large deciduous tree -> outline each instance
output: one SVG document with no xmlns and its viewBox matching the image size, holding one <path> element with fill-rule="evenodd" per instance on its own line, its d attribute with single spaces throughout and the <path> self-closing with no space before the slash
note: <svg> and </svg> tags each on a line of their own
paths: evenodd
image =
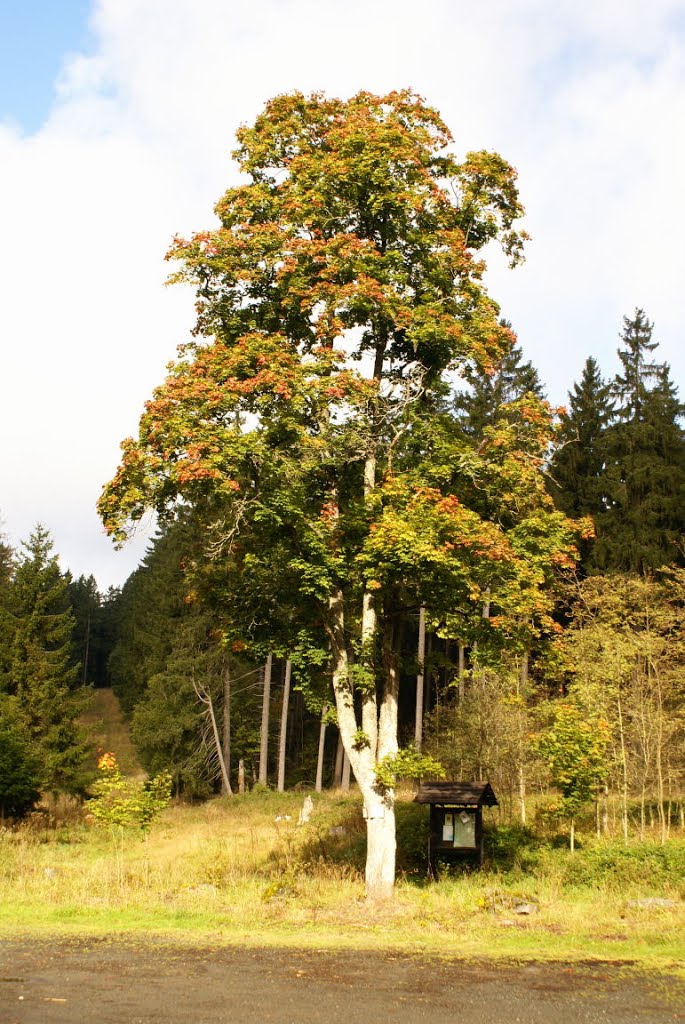
<svg viewBox="0 0 685 1024">
<path fill-rule="evenodd" d="M 477 152 L 459 161 L 447 151 L 451 136 L 438 114 L 409 91 L 380 96 L 361 93 L 347 101 L 297 94 L 275 97 L 252 126 L 239 129 L 236 155 L 246 182 L 229 190 L 217 205 L 218 227 L 175 242 L 169 255 L 182 263 L 175 279 L 193 283 L 197 292 L 196 340 L 184 348 L 141 418 L 139 437 L 124 442 L 121 466 L 101 498 L 100 511 L 110 533 L 119 540 L 148 507 L 168 516 L 180 503 L 191 503 L 214 546 L 243 578 L 269 576 L 263 599 L 274 604 L 272 591 L 301 594 L 303 609 L 292 633 L 323 628 L 328 638 L 338 726 L 361 792 L 368 825 L 366 889 L 373 896 L 389 895 L 395 879 L 394 766 L 396 762 L 399 658 L 403 621 L 423 603 L 445 615 L 488 598 L 492 612 L 487 629 L 533 629 L 550 620 L 543 591 L 556 566 L 569 560 L 573 527 L 546 497 L 540 472 L 550 440 L 551 410 L 534 394 L 523 398 L 476 442 L 455 428 L 450 394 L 459 372 L 494 370 L 515 341 L 482 283 L 484 265 L 478 254 L 487 242 L 498 241 L 515 265 L 526 237 L 514 227 L 522 213 L 513 170 L 498 154 Z"/>
</svg>

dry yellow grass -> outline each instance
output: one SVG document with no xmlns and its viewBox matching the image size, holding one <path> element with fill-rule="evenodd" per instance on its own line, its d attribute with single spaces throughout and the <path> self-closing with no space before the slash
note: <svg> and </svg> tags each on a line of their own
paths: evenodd
<svg viewBox="0 0 685 1024">
<path fill-rule="evenodd" d="M 59 830 L 24 829 L 0 834 L 0 928 L 6 931 L 55 929 L 104 933 L 134 931 L 172 933 L 175 940 L 205 938 L 266 945 L 400 949 L 465 956 L 490 955 L 576 959 L 594 957 L 637 962 L 643 967 L 669 967 L 682 957 L 683 914 L 677 879 L 656 893 L 645 883 L 568 885 L 562 869 L 569 861 L 553 852 L 538 872 L 474 873 L 427 884 L 419 875 L 400 878 L 393 903 L 371 910 L 364 897 L 363 880 L 349 861 L 331 862 L 340 834 L 330 830 L 338 822 L 352 851 L 363 839 L 356 799 L 327 794 L 315 797 L 315 813 L 310 826 L 296 826 L 302 795 L 265 793 L 214 800 L 198 807 L 178 806 L 167 809 L 147 839 L 82 824 Z M 630 907 L 630 896 L 667 894 L 675 898 L 676 907 L 648 910 Z M 529 916 L 514 914 L 511 903 L 522 896 L 535 902 L 538 912 Z"/>
</svg>

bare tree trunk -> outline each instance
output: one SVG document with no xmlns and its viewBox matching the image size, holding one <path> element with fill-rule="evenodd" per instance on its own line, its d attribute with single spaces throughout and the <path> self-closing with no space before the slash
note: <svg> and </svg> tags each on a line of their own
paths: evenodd
<svg viewBox="0 0 685 1024">
<path fill-rule="evenodd" d="M 418 663 L 418 668 L 416 694 L 415 723 L 415 749 L 420 752 L 422 747 L 423 725 L 424 687 L 425 637 L 425 607 L 421 606 L 419 614 L 418 649 L 417 653 Z"/>
<path fill-rule="evenodd" d="M 211 725 L 216 755 L 219 764 L 222 783 L 222 791 L 232 796 L 232 792 L 224 760 L 222 746 L 216 719 L 212 698 L 209 689 L 202 685 L 197 683 L 193 675 L 192 682 L 193 688 L 198 699 L 201 703 L 205 705 Z"/>
<path fill-rule="evenodd" d="M 520 666 L 518 683 L 521 706 L 519 711 L 518 766 L 518 780 L 520 815 L 521 824 L 525 825 L 527 819 L 526 796 L 526 774 L 524 729 L 525 723 L 525 714 L 528 689 L 529 669 L 529 653 L 526 649 L 523 653 Z"/>
<path fill-rule="evenodd" d="M 337 789 L 341 788 L 342 782 L 343 762 L 345 754 L 341 735 L 339 732 L 337 741 L 333 777 L 333 786 Z"/>
<path fill-rule="evenodd" d="M 458 646 L 458 694 L 460 704 L 464 698 L 464 684 L 465 662 L 465 646 L 460 642 Z"/>
<path fill-rule="evenodd" d="M 605 836 L 608 832 L 609 828 L 609 789 L 608 785 L 605 781 L 602 786 L 602 814 L 601 816 L 602 832 Z"/>
<path fill-rule="evenodd" d="M 223 670 L 223 711 L 222 748 L 226 777 L 230 780 L 231 764 L 231 677 L 230 660 L 227 656 L 224 661 Z M 225 785 L 221 787 L 224 795 L 232 795 L 230 788 L 226 790 Z"/>
<path fill-rule="evenodd" d="M 655 681 L 657 701 L 656 767 L 658 812 L 660 827 L 660 841 L 664 846 L 667 836 L 667 825 L 664 804 L 665 795 L 664 790 L 663 749 L 663 702 L 660 677 L 658 671 L 651 676 Z"/>
<path fill-rule="evenodd" d="M 316 758 L 316 780 L 314 783 L 314 793 L 321 793 L 324 787 L 324 753 L 326 749 L 326 718 L 329 709 L 327 704 L 322 709 L 322 719 L 318 728 L 318 755 Z"/>
<path fill-rule="evenodd" d="M 88 598 L 88 605 L 86 629 L 85 647 L 83 657 L 82 685 L 87 686 L 87 676 L 90 645 L 91 623 L 91 608 L 90 595 Z"/>
<path fill-rule="evenodd" d="M 343 745 L 342 771 L 341 782 L 341 790 L 345 793 L 349 793 L 350 789 L 350 761 Z"/>
<path fill-rule="evenodd" d="M 624 841 L 628 842 L 628 773 L 624 726 L 623 721 L 622 704 L 619 691 L 617 706 L 621 755 L 622 775 L 622 825 Z"/>
<path fill-rule="evenodd" d="M 277 784 L 277 792 L 284 792 L 286 748 L 287 732 L 288 712 L 291 678 L 291 661 L 288 659 L 285 664 L 284 679 L 279 742 Z"/>
<path fill-rule="evenodd" d="M 263 694 L 260 739 L 260 749 L 258 782 L 267 784 L 268 760 L 268 740 L 272 661 L 272 656 L 270 652 L 262 672 L 263 678 Z"/>
</svg>

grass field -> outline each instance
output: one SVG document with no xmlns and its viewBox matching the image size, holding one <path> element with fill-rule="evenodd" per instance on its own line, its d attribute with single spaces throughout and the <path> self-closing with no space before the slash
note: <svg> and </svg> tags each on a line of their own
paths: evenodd
<svg viewBox="0 0 685 1024">
<path fill-rule="evenodd" d="M 364 825 L 357 796 L 314 795 L 315 809 L 309 825 L 296 825 L 303 794 L 262 791 L 194 806 L 172 806 L 163 813 L 147 839 L 138 833 L 105 828 L 87 820 L 75 810 L 60 824 L 46 826 L 42 818 L 0 833 L 0 934 L 54 931 L 108 935 L 153 933 L 182 941 L 203 941 L 324 948 L 390 949 L 465 957 L 490 956 L 576 960 L 605 959 L 657 970 L 678 968 L 684 958 L 685 839 L 673 838 L 663 847 L 652 841 L 628 845 L 585 838 L 574 854 L 523 830 L 509 827 L 490 832 L 488 865 L 484 871 L 458 872 L 428 883 L 423 866 L 427 811 L 407 799 L 398 805 L 399 877 L 394 901 L 370 907 L 363 894 Z M 669 899 L 674 906 L 636 906 L 634 901 L 650 897 Z M 530 915 L 516 912 L 519 903 L 534 904 Z"/>
</svg>

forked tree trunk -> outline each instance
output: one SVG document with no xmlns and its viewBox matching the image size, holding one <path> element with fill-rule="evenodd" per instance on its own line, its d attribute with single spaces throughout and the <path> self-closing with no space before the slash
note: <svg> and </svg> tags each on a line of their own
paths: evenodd
<svg viewBox="0 0 685 1024">
<path fill-rule="evenodd" d="M 270 652 L 263 670 L 263 693 L 261 727 L 260 736 L 260 750 L 258 782 L 267 784 L 268 759 L 268 738 L 271 682 L 272 666 L 272 656 Z"/>
<path fill-rule="evenodd" d="M 354 696 L 349 677 L 344 597 L 341 589 L 336 589 L 330 594 L 327 627 L 331 644 L 333 685 L 339 727 L 345 749 L 362 795 L 367 826 L 367 851 L 365 876 L 367 896 L 372 899 L 385 899 L 391 896 L 394 888 L 396 848 L 394 790 L 377 786 L 376 769 L 379 762 L 397 752 L 397 692 L 398 676 L 395 658 L 389 660 L 390 672 L 386 669 L 380 708 L 377 693 L 375 674 L 375 652 L 377 633 L 377 616 L 372 592 L 363 593 L 361 631 L 361 662 L 368 672 L 361 703 L 361 730 L 358 725 L 354 704 Z M 369 499 L 376 487 L 376 459 L 371 455 L 365 459 L 363 483 L 365 500 Z M 379 380 L 383 357 L 380 349 L 376 355 L 375 377 Z"/>
<path fill-rule="evenodd" d="M 379 791 L 376 787 L 376 764 L 384 755 L 396 751 L 396 697 L 384 703 L 382 727 L 378 717 L 375 687 L 370 687 L 362 705 L 362 725 L 359 731 L 348 672 L 348 657 L 346 645 L 345 612 L 342 592 L 338 590 L 331 595 L 329 604 L 328 631 L 331 642 L 333 685 L 340 732 L 349 762 L 362 794 L 364 813 L 367 824 L 367 851 L 365 875 L 367 895 L 373 899 L 385 899 L 392 895 L 394 884 L 396 848 L 394 798 L 394 791 Z M 369 640 L 368 631 L 372 624 L 375 632 L 375 616 L 369 594 L 364 600 L 362 634 L 365 641 Z M 378 743 L 381 731 L 384 738 L 383 744 Z M 394 744 L 393 739 L 393 714 L 394 718 Z"/>
<path fill-rule="evenodd" d="M 193 673 L 191 680 L 194 691 L 199 701 L 205 706 L 211 727 L 215 751 L 219 765 L 222 787 L 222 792 L 232 796 L 231 788 L 224 759 L 221 738 L 216 719 L 211 692 L 207 687 L 197 683 Z"/>
<path fill-rule="evenodd" d="M 284 678 L 284 686 L 282 704 L 280 729 L 278 761 L 277 786 L 277 792 L 284 792 L 286 748 L 288 713 L 291 677 L 291 661 L 287 660 L 285 665 Z"/>
</svg>

